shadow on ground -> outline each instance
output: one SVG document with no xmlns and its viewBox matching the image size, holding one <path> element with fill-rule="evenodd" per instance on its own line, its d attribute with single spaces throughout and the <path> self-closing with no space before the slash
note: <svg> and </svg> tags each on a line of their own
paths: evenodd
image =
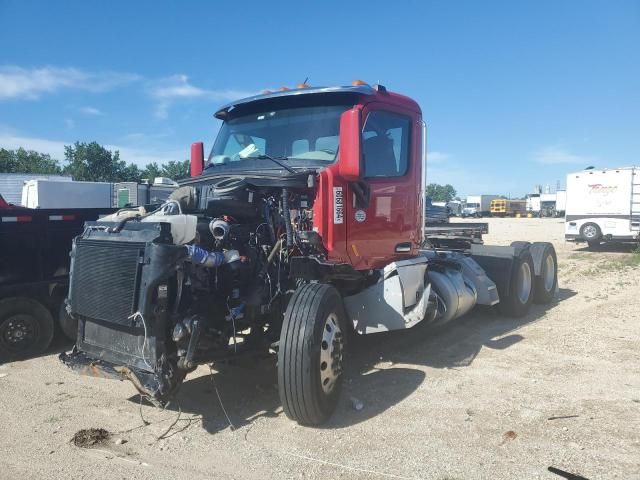
<svg viewBox="0 0 640 480">
<path fill-rule="evenodd" d="M 439 330 L 415 329 L 358 337 L 352 339 L 350 358 L 345 374 L 344 386 L 337 411 L 323 428 L 341 428 L 356 424 L 377 416 L 406 398 L 422 384 L 426 376 L 423 370 L 409 367 L 408 365 L 435 368 L 464 368 L 472 363 L 482 348 L 505 350 L 525 338 L 517 332 L 521 327 L 539 321 L 551 307 L 577 294 L 569 289 L 560 289 L 555 302 L 548 305 L 534 305 L 524 318 L 512 318 L 501 316 L 491 308 L 478 308 L 468 315 Z M 274 417 L 283 414 L 278 394 L 275 357 L 266 357 L 256 360 L 249 359 L 224 365 L 216 365 L 217 372 L 185 381 L 178 395 L 178 402 L 182 411 L 201 418 L 203 428 L 212 434 L 229 426 L 217 396 L 216 387 L 232 423 L 237 427 L 249 424 L 259 417 Z M 365 407 L 358 412 L 351 406 L 354 398 L 362 402 Z M 139 397 L 135 396 L 130 400 L 137 402 Z M 178 410 L 175 405 L 168 408 Z"/>
<path fill-rule="evenodd" d="M 589 252 L 612 253 L 619 253 L 628 254 L 636 252 L 640 247 L 640 246 L 637 242 L 633 243 L 609 243 L 605 242 L 597 246 L 590 247 L 586 244 L 581 244 L 581 247 L 575 250 L 577 252 Z"/>
</svg>

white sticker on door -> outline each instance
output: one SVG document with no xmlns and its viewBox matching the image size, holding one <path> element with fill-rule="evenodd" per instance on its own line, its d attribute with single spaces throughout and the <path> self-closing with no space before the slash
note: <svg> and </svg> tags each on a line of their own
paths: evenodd
<svg viewBox="0 0 640 480">
<path fill-rule="evenodd" d="M 334 224 L 342 224 L 344 216 L 344 206 L 343 191 L 342 187 L 333 187 L 334 207 Z"/>
</svg>

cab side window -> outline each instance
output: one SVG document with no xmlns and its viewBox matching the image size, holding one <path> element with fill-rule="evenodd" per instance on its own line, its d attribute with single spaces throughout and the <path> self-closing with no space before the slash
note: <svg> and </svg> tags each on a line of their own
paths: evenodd
<svg viewBox="0 0 640 480">
<path fill-rule="evenodd" d="M 366 178 L 403 176 L 407 172 L 409 156 L 409 141 L 411 121 L 408 117 L 386 111 L 372 111 L 367 118 L 362 133 L 362 143 L 364 174 Z"/>
</svg>

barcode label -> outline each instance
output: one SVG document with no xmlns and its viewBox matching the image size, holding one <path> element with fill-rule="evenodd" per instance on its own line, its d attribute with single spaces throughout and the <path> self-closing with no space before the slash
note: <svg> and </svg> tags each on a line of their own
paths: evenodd
<svg viewBox="0 0 640 480">
<path fill-rule="evenodd" d="M 342 224 L 344 217 L 344 206 L 343 191 L 342 187 L 333 187 L 334 207 L 334 224 Z"/>
</svg>

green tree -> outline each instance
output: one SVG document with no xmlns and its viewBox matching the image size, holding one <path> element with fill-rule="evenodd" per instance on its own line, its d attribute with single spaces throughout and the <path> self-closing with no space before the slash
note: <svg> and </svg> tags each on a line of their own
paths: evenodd
<svg viewBox="0 0 640 480">
<path fill-rule="evenodd" d="M 170 161 L 166 164 L 162 166 L 162 176 L 177 180 L 189 177 L 190 175 L 190 162 L 188 159 L 183 161 Z"/>
<path fill-rule="evenodd" d="M 150 163 L 148 165 L 142 170 L 141 175 L 142 178 L 147 179 L 152 182 L 157 177 L 162 176 L 162 168 L 155 162 Z"/>
<path fill-rule="evenodd" d="M 136 165 L 132 163 L 125 166 L 123 161 L 122 163 L 123 165 L 120 169 L 120 181 L 127 182 L 139 182 L 142 178 L 142 170 Z"/>
<path fill-rule="evenodd" d="M 120 161 L 119 151 L 113 152 L 100 145 L 96 141 L 89 143 L 76 142 L 74 145 L 65 145 L 65 158 L 68 163 L 63 169 L 64 173 L 72 176 L 74 180 L 83 181 L 92 181 L 113 182 L 120 181 L 122 177 L 122 171 L 125 166 L 124 162 Z"/>
<path fill-rule="evenodd" d="M 448 202 L 452 200 L 456 197 L 457 193 L 454 187 L 449 184 L 443 185 L 432 183 L 426 186 L 426 196 L 437 202 Z"/>
<path fill-rule="evenodd" d="M 61 169 L 58 161 L 50 157 L 50 155 L 20 148 L 16 150 L 8 150 L 4 148 L 0 150 L 0 172 L 7 173 L 24 173 L 47 174 L 61 174 Z"/>
</svg>

